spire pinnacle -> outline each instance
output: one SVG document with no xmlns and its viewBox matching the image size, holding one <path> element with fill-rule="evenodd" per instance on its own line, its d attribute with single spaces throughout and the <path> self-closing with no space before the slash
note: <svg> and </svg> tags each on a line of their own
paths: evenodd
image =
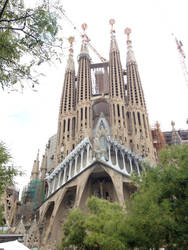
<svg viewBox="0 0 188 250">
<path fill-rule="evenodd" d="M 31 180 L 35 180 L 38 179 L 39 175 L 39 148 L 38 150 L 36 160 L 34 160 L 33 166 L 31 174 Z"/>
<path fill-rule="evenodd" d="M 88 50 L 87 45 L 89 41 L 89 39 L 85 31 L 86 31 L 87 27 L 87 24 L 85 23 L 84 22 L 81 26 L 83 30 L 83 34 L 81 35 L 82 39 L 81 52 L 81 54 L 84 54 L 89 55 L 89 54 Z"/>
<path fill-rule="evenodd" d="M 68 40 L 70 44 L 69 55 L 67 63 L 66 71 L 70 70 L 68 71 L 74 71 L 74 67 L 73 54 L 73 47 L 74 37 L 69 37 Z"/>
<path fill-rule="evenodd" d="M 113 25 L 115 24 L 115 20 L 114 19 L 110 19 L 109 22 L 109 23 L 111 26 L 111 31 L 110 29 L 111 36 L 114 36 L 115 32 L 114 28 L 113 30 Z"/>
<path fill-rule="evenodd" d="M 131 42 L 130 37 L 131 30 L 130 28 L 126 28 L 124 31 L 124 32 L 127 36 L 127 63 L 130 62 L 136 62 L 136 61 L 133 50 L 132 49 L 132 40 Z"/>
<path fill-rule="evenodd" d="M 115 20 L 114 19 L 110 19 L 109 22 L 109 23 L 111 26 L 110 35 L 111 33 L 111 40 L 110 51 L 112 51 L 116 50 L 117 51 L 118 50 L 118 46 L 115 38 L 115 29 L 113 27 L 115 23 Z"/>
</svg>

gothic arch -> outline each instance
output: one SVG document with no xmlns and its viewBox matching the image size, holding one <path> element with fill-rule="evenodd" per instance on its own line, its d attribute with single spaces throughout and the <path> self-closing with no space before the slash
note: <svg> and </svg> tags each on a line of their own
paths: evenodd
<svg viewBox="0 0 188 250">
<path fill-rule="evenodd" d="M 49 203 L 47 207 L 45 213 L 44 211 L 43 219 L 45 222 L 44 228 L 45 227 L 47 229 L 50 222 L 50 219 L 54 209 L 55 203 L 56 202 L 53 201 L 49 202 Z"/>
<path fill-rule="evenodd" d="M 58 207 L 56 207 L 56 211 L 54 215 L 53 226 L 52 224 L 53 229 L 54 230 L 50 232 L 48 238 L 58 239 L 56 240 L 61 239 L 62 235 L 62 226 L 65 222 L 69 210 L 74 207 L 76 196 L 76 190 L 77 190 L 76 186 L 75 186 L 68 188 L 62 197 L 60 202 L 59 203 Z M 59 241 L 58 243 L 60 243 Z"/>
<path fill-rule="evenodd" d="M 105 169 L 105 167 L 101 164 L 97 162 L 96 161 L 96 166 L 92 168 L 92 170 L 88 176 L 87 180 L 86 180 L 84 189 L 83 190 L 82 195 L 80 199 L 79 207 L 85 211 L 87 211 L 86 204 L 87 199 L 92 196 L 96 196 L 100 198 L 106 199 L 113 202 L 114 201 L 118 201 L 118 199 L 115 187 L 112 179 L 109 174 Z"/>
</svg>

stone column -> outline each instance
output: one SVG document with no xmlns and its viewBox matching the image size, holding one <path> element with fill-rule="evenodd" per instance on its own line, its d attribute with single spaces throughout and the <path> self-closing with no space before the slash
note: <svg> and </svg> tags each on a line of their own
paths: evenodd
<svg viewBox="0 0 188 250">
<path fill-rule="evenodd" d="M 72 165 L 72 159 L 69 164 L 69 181 L 71 179 L 71 175 Z"/>
<path fill-rule="evenodd" d="M 115 147 L 116 160 L 116 167 L 119 167 L 118 160 L 117 152 L 117 148 Z"/>
<path fill-rule="evenodd" d="M 130 172 L 131 174 L 133 170 L 132 165 L 132 160 L 130 156 L 128 156 L 129 161 L 130 165 Z"/>
<path fill-rule="evenodd" d="M 138 162 L 136 159 L 135 162 L 137 169 L 138 174 L 140 177 L 140 172 Z"/>
<path fill-rule="evenodd" d="M 61 178 L 62 171 L 60 169 L 58 179 L 58 183 L 57 188 L 59 188 L 61 184 L 60 182 Z"/>
<path fill-rule="evenodd" d="M 124 166 L 123 170 L 125 173 L 125 174 L 129 175 L 126 168 L 125 157 L 124 159 L 125 154 L 121 151 L 122 156 L 123 160 L 123 166 Z"/>
<path fill-rule="evenodd" d="M 66 166 L 65 164 L 64 168 L 63 181 L 63 185 L 66 181 Z"/>
<path fill-rule="evenodd" d="M 50 186 L 51 183 L 49 179 L 47 182 L 48 186 L 48 189 L 47 198 L 50 194 L 51 189 L 50 191 L 51 188 L 51 184 Z"/>
<path fill-rule="evenodd" d="M 80 172 L 83 168 L 83 148 L 81 151 L 81 161 Z"/>
<path fill-rule="evenodd" d="M 55 187 L 56 175 L 52 181 L 53 183 L 52 190 L 52 194 L 55 190 Z"/>
<path fill-rule="evenodd" d="M 108 148 L 109 158 L 108 162 L 111 164 L 112 164 L 111 157 L 111 146 L 112 145 L 108 144 Z"/>
<path fill-rule="evenodd" d="M 87 159 L 86 163 L 88 166 L 89 162 L 89 154 L 90 146 L 88 142 L 87 147 Z"/>
<path fill-rule="evenodd" d="M 77 163 L 78 155 L 76 155 L 75 159 L 75 163 L 74 176 L 78 175 L 77 174 Z"/>
</svg>

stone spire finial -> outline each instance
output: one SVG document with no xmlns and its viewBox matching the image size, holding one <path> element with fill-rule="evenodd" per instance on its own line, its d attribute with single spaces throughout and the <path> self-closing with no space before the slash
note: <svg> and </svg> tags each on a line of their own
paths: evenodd
<svg viewBox="0 0 188 250">
<path fill-rule="evenodd" d="M 66 71 L 74 71 L 75 70 L 73 56 L 73 47 L 74 37 L 69 37 L 68 40 L 70 44 L 70 46 L 69 53 L 70 51 L 67 63 Z"/>
<path fill-rule="evenodd" d="M 175 122 L 173 121 L 171 121 L 172 130 L 175 130 Z"/>
<path fill-rule="evenodd" d="M 127 36 L 127 63 L 132 62 L 136 62 L 136 61 L 133 50 L 132 49 L 132 40 L 131 42 L 130 37 L 131 30 L 130 28 L 126 28 L 125 31 L 124 31 Z"/>
<path fill-rule="evenodd" d="M 111 33 L 111 38 L 110 51 L 119 50 L 118 47 L 116 40 L 115 34 L 115 30 L 113 26 L 114 26 L 115 22 L 115 20 L 114 19 L 110 19 L 109 22 L 109 23 L 111 26 L 110 35 Z"/>
<path fill-rule="evenodd" d="M 171 138 L 172 142 L 171 140 L 172 145 L 181 145 L 182 144 L 182 140 L 178 132 L 177 130 L 176 132 L 175 126 L 175 122 L 173 121 L 171 121 L 172 129 L 172 140 Z"/>
<path fill-rule="evenodd" d="M 29 179 L 34 180 L 35 180 L 39 178 L 39 151 L 38 149 L 36 160 L 34 160 L 33 166 L 31 174 L 31 178 Z"/>
<path fill-rule="evenodd" d="M 86 31 L 87 27 L 87 24 L 85 23 L 83 23 L 81 27 L 82 27 L 83 31 L 83 34 L 81 35 L 82 39 L 81 52 L 79 53 L 89 55 L 87 44 L 89 41 L 89 39 L 85 31 Z"/>
<path fill-rule="evenodd" d="M 42 181 L 43 180 L 44 180 L 46 175 L 47 169 L 47 153 L 45 149 L 45 154 L 43 156 L 40 170 L 41 174 L 40 172 L 41 176 L 40 175 Z"/>
</svg>

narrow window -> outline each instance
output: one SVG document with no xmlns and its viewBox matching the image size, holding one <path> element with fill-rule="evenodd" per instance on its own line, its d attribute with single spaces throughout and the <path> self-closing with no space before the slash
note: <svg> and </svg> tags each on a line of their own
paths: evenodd
<svg viewBox="0 0 188 250">
<path fill-rule="evenodd" d="M 68 119 L 68 129 L 66 130 L 70 131 L 70 119 Z"/>
<path fill-rule="evenodd" d="M 124 113 L 124 106 L 122 106 L 122 112 L 123 120 L 125 118 Z"/>
<path fill-rule="evenodd" d="M 85 120 L 87 120 L 87 107 L 85 107 Z"/>
<path fill-rule="evenodd" d="M 138 111 L 137 113 L 139 126 L 141 126 L 141 124 L 140 113 Z"/>
<path fill-rule="evenodd" d="M 83 119 L 83 108 L 81 108 L 81 122 Z"/>
<path fill-rule="evenodd" d="M 143 113 L 143 118 L 144 128 L 146 128 L 145 117 Z"/>
<path fill-rule="evenodd" d="M 134 125 L 136 125 L 136 121 L 135 112 L 133 112 L 133 115 Z"/>
<path fill-rule="evenodd" d="M 63 134 L 65 132 L 66 124 L 66 120 L 64 120 L 63 129 Z"/>
<path fill-rule="evenodd" d="M 119 104 L 117 104 L 117 107 L 118 117 L 120 117 L 120 113 Z"/>
</svg>

